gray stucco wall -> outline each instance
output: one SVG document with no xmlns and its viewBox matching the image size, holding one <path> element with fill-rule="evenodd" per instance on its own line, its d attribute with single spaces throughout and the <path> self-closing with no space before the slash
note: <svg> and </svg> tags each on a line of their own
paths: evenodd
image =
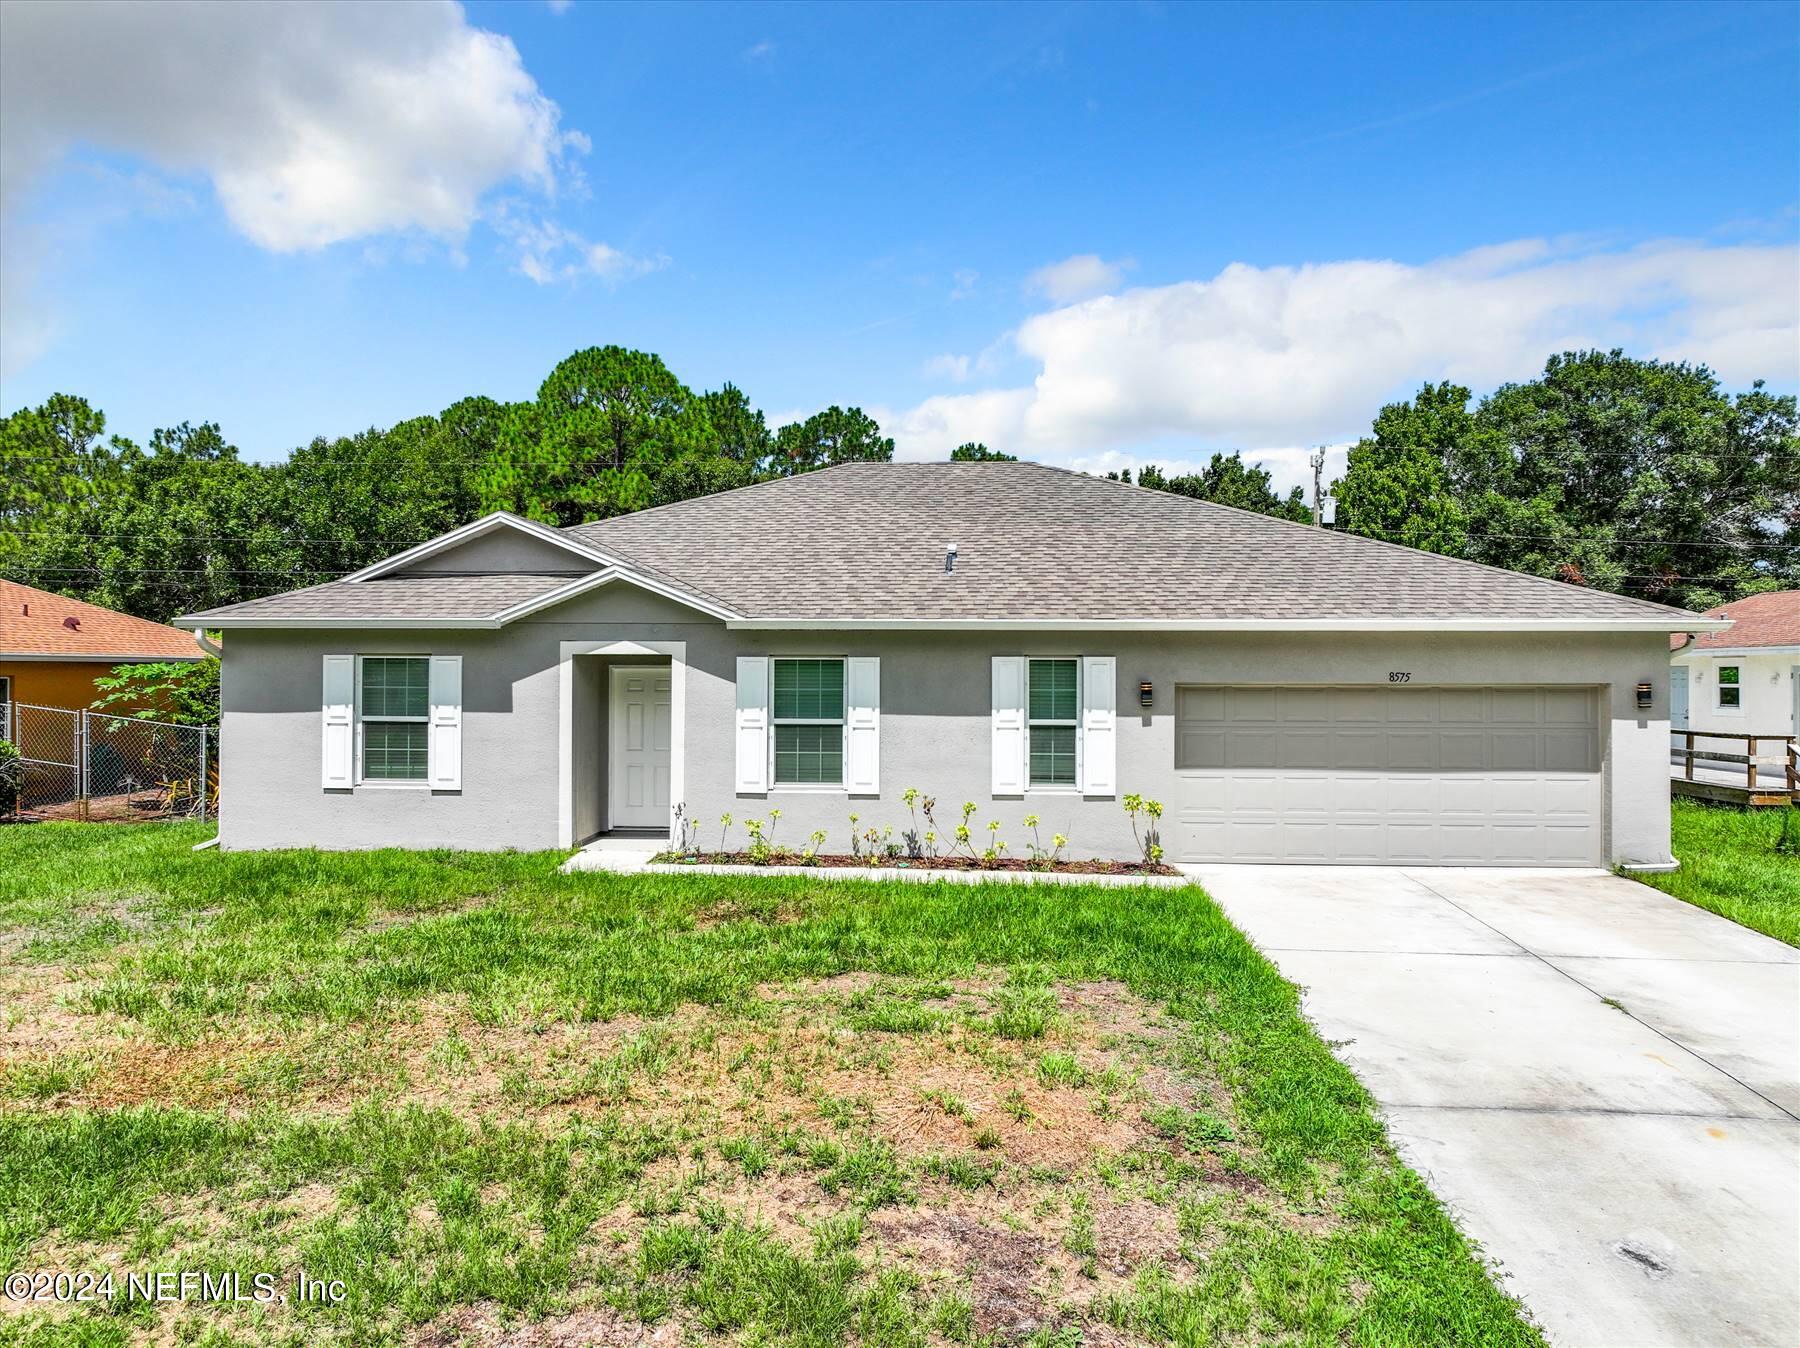
<svg viewBox="0 0 1800 1348">
<path fill-rule="evenodd" d="M 546 573 L 586 573 L 598 569 L 598 565 L 567 549 L 511 528 L 501 527 L 401 568 L 394 574 L 474 574 L 500 572 Z"/>
<path fill-rule="evenodd" d="M 1117 799 L 1040 794 L 996 801 L 989 793 L 990 656 L 1108 654 L 1117 656 L 1119 790 L 1179 802 L 1182 782 L 1174 767 L 1174 690 L 1177 683 L 1387 684 L 1389 670 L 1408 669 L 1414 684 L 1584 683 L 1603 687 L 1603 761 L 1609 810 L 1608 857 L 1615 861 L 1663 861 L 1669 856 L 1666 637 L 1657 634 L 1520 636 L 1509 634 L 941 634 L 733 632 L 670 601 L 618 584 L 497 632 L 233 632 L 224 661 L 222 845 L 228 848 L 420 846 L 549 848 L 559 844 L 561 653 L 564 642 L 657 641 L 686 643 L 684 798 L 710 847 L 722 811 L 741 819 L 782 809 L 776 840 L 800 843 L 816 828 L 828 833 L 827 850 L 845 850 L 851 811 L 867 826 L 906 825 L 900 792 L 910 785 L 937 798 L 946 824 L 964 799 L 978 804 L 977 827 L 996 817 L 1015 852 L 1027 841 L 1021 817 L 1036 812 L 1044 838 L 1065 832 L 1076 855 L 1128 855 L 1132 832 Z M 881 796 L 853 799 L 840 791 L 778 789 L 754 798 L 734 794 L 735 658 L 751 654 L 875 655 L 881 657 Z M 319 788 L 321 655 L 342 652 L 464 655 L 463 790 L 449 795 L 407 788 L 363 788 L 335 795 Z M 591 835 L 603 810 L 603 677 L 597 660 L 579 657 L 571 662 L 573 837 Z M 1642 679 L 1656 686 L 1654 709 L 1637 711 L 1633 686 Z M 1135 689 L 1146 678 L 1155 684 L 1155 706 L 1140 712 Z"/>
</svg>

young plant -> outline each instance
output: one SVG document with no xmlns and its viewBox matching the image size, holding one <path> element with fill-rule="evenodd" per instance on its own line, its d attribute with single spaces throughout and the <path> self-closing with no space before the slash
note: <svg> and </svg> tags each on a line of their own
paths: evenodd
<svg viewBox="0 0 1800 1348">
<path fill-rule="evenodd" d="M 859 815 L 851 812 L 848 817 L 850 827 L 849 832 L 853 858 L 861 857 L 860 842 L 860 836 L 858 831 Z"/>
<path fill-rule="evenodd" d="M 982 854 L 981 859 L 984 865 L 994 867 L 1007 849 L 1005 842 L 997 837 L 1001 822 L 993 820 L 988 823 L 989 844 Z"/>
<path fill-rule="evenodd" d="M 826 840 L 826 833 L 822 830 L 816 830 L 810 836 L 809 840 L 810 844 L 801 854 L 800 861 L 801 865 L 812 866 L 817 865 L 817 860 L 820 849 Z"/>
<path fill-rule="evenodd" d="M 961 820 L 954 830 L 955 845 L 966 851 L 971 860 L 979 860 L 978 855 L 973 847 L 971 830 L 968 823 L 977 810 L 974 802 L 964 802 L 962 809 Z"/>
<path fill-rule="evenodd" d="M 1123 806 L 1131 820 L 1134 838 L 1138 845 L 1146 868 L 1159 865 L 1164 854 L 1156 822 L 1161 816 L 1164 807 L 1160 801 L 1147 800 L 1134 792 L 1124 797 Z M 1146 817 L 1145 827 L 1140 835 L 1138 820 L 1140 813 Z"/>
<path fill-rule="evenodd" d="M 927 856 L 935 859 L 938 854 L 937 850 L 940 839 L 946 836 L 936 820 L 934 813 L 936 798 L 927 796 L 921 799 L 920 807 L 929 828 L 924 837 Z"/>
<path fill-rule="evenodd" d="M 722 854 L 727 852 L 727 840 L 728 832 L 733 823 L 732 815 L 728 812 L 721 815 L 720 819 L 721 833 L 721 839 L 719 850 Z"/>
<path fill-rule="evenodd" d="M 1036 814 L 1027 814 L 1022 823 L 1032 831 L 1032 841 L 1027 845 L 1033 867 L 1037 869 L 1052 869 L 1060 859 L 1060 853 L 1067 844 L 1067 838 L 1059 833 L 1053 835 L 1053 847 L 1047 850 L 1042 847 L 1039 830 L 1040 820 Z"/>
<path fill-rule="evenodd" d="M 675 851 L 684 855 L 689 854 L 695 850 L 697 844 L 698 824 L 688 817 L 685 803 L 676 804 L 674 811 L 675 831 Z"/>
<path fill-rule="evenodd" d="M 744 822 L 748 837 L 747 853 L 752 864 L 767 865 L 773 851 L 763 833 L 763 820 L 748 817 Z"/>
<path fill-rule="evenodd" d="M 907 857 L 912 860 L 921 860 L 924 855 L 924 848 L 920 833 L 916 804 L 920 797 L 920 792 L 915 788 L 908 787 L 902 794 L 902 800 L 907 805 L 911 819 L 911 825 L 902 835 Z"/>
</svg>

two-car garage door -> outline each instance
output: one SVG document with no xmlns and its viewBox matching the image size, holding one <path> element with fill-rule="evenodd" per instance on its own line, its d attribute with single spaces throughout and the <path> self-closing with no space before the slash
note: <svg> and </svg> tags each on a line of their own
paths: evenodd
<svg viewBox="0 0 1800 1348">
<path fill-rule="evenodd" d="M 1604 803 L 1598 690 L 1584 687 L 1288 687 L 1191 685 L 1178 687 L 1175 759 L 1180 786 L 1170 850 L 1178 861 L 1568 865 L 1599 865 L 1603 854 Z"/>
</svg>

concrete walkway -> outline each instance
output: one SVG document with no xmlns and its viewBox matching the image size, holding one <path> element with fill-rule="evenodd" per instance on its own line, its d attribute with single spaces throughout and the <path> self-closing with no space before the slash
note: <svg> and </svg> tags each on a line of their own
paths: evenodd
<svg viewBox="0 0 1800 1348">
<path fill-rule="evenodd" d="M 1797 1345 L 1800 1329 L 1800 952 L 1631 881 L 1600 872 L 1223 866 L 1189 868 L 1243 930 L 1305 991 L 1305 1011 L 1380 1102 L 1395 1140 L 1558 1345 Z"/>
</svg>

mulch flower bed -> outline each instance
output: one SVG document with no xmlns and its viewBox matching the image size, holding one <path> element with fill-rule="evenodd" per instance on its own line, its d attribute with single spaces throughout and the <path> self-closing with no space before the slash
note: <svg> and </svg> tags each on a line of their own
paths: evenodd
<svg viewBox="0 0 1800 1348">
<path fill-rule="evenodd" d="M 1046 872 L 1078 874 L 1175 876 L 1180 872 L 1168 865 L 1098 859 L 1060 860 L 1053 863 L 1034 862 L 1025 858 L 1008 857 L 992 861 L 961 856 L 926 858 L 852 856 L 843 854 L 821 854 L 808 858 L 801 853 L 777 852 L 759 860 L 747 852 L 660 853 L 652 860 L 658 864 L 693 865 L 796 866 L 831 868 L 967 871 Z"/>
</svg>

